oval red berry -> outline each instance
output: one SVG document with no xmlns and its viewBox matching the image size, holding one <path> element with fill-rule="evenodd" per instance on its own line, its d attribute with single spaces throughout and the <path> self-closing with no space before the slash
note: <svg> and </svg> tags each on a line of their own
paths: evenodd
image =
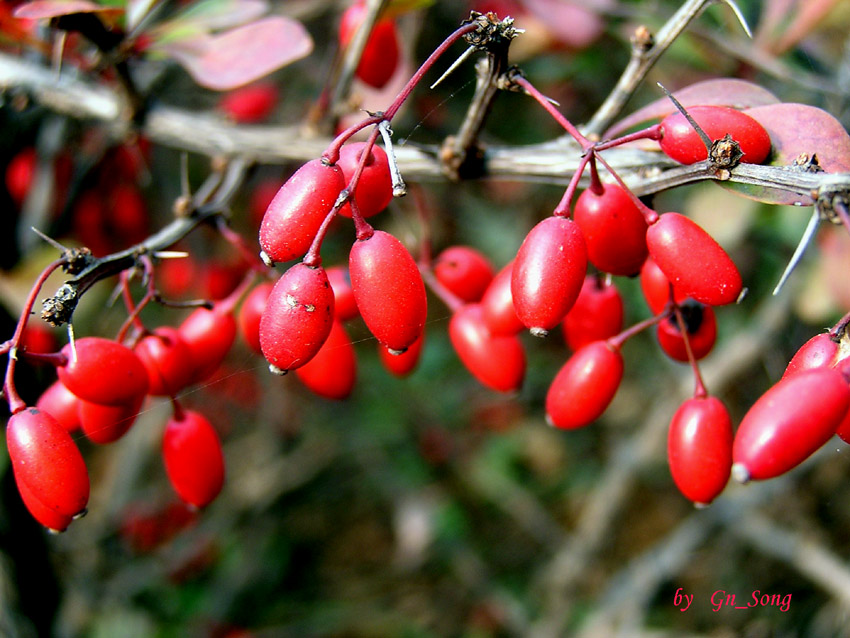
<svg viewBox="0 0 850 638">
<path fill-rule="evenodd" d="M 766 160 L 771 150 L 771 141 L 769 135 L 763 126 L 751 116 L 729 107 L 707 105 L 688 107 L 688 113 L 705 132 L 712 141 L 722 139 L 727 133 L 738 143 L 743 153 L 741 161 L 749 163 L 760 164 Z M 663 152 L 671 158 L 683 164 L 690 164 L 707 159 L 708 153 L 704 143 L 694 128 L 681 113 L 675 112 L 664 119 L 661 123 L 662 137 L 659 143 Z"/>
<path fill-rule="evenodd" d="M 379 341 L 394 351 L 404 351 L 422 334 L 427 314 L 427 298 L 423 281 L 415 261 L 401 242 L 391 234 L 378 230 L 368 239 L 355 241 L 351 249 L 349 259 L 349 270 L 353 293 L 362 318 L 371 332 Z"/>
<path fill-rule="evenodd" d="M 728 411 L 722 402 L 714 397 L 690 398 L 680 406 L 671 421 L 668 434 L 668 463 L 674 482 L 685 497 L 697 504 L 708 505 L 722 492 L 729 480 L 732 464 L 733 427 Z"/>
<path fill-rule="evenodd" d="M 734 473 L 737 480 L 766 479 L 783 474 L 801 463 L 831 438 L 847 413 L 850 402 L 850 389 L 846 380 L 840 372 L 832 368 L 816 368 L 795 374 L 777 383 L 758 399 L 746 414 L 735 435 L 733 451 Z"/>
<path fill-rule="evenodd" d="M 689 218 L 674 212 L 661 214 L 658 221 L 649 227 L 646 237 L 650 254 L 658 266 L 672 284 L 676 293 L 711 306 L 725 305 L 737 301 L 742 289 L 742 279 L 735 264 L 719 244 L 704 230 Z"/>
<path fill-rule="evenodd" d="M 85 337 L 75 341 L 74 348 L 70 343 L 63 347 L 62 352 L 67 358 L 67 364 L 57 368 L 57 374 L 64 385 L 77 396 L 85 400 L 108 405 L 124 404 L 146 394 L 148 390 L 148 373 L 138 356 L 130 349 L 114 341 L 99 337 Z"/>
<path fill-rule="evenodd" d="M 196 507 L 204 507 L 214 500 L 223 486 L 225 471 L 224 459 L 219 436 L 209 421 L 202 415 L 193 411 L 186 411 L 179 416 L 174 416 L 167 424 L 163 435 L 162 448 L 163 458 L 168 478 L 181 500 Z"/>
<path fill-rule="evenodd" d="M 331 210 L 345 185 L 344 175 L 337 165 L 326 165 L 318 158 L 304 164 L 286 181 L 272 200 L 261 222 L 259 233 L 259 242 L 264 255 L 273 262 L 286 262 L 303 256 L 309 249 L 322 223 Z"/>
<path fill-rule="evenodd" d="M 582 234 L 577 224 L 565 217 L 552 216 L 540 222 L 529 232 L 519 250 L 512 269 L 511 290 L 514 307 L 519 320 L 535 334 L 542 336 L 561 322 L 578 297 L 587 269 L 587 252 Z"/>
<path fill-rule="evenodd" d="M 260 344 L 263 355 L 276 372 L 284 372 L 304 365 L 318 352 L 330 333 L 334 312 L 334 294 L 323 268 L 309 266 L 303 263 L 298 263 L 289 268 L 280 278 L 269 295 L 260 323 Z"/>
</svg>

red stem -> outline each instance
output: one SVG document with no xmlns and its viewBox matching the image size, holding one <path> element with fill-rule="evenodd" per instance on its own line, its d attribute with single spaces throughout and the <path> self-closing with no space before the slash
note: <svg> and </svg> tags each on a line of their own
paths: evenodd
<svg viewBox="0 0 850 638">
<path fill-rule="evenodd" d="M 642 139 L 660 140 L 662 136 L 661 124 L 655 124 L 645 129 L 638 131 L 610 140 L 597 144 L 594 148 L 598 151 L 604 150 Z"/>
<path fill-rule="evenodd" d="M 9 355 L 3 389 L 11 413 L 15 414 L 26 408 L 26 404 L 17 393 L 14 382 L 14 373 L 17 361 L 17 352 L 28 320 L 38 295 L 45 282 L 51 274 L 65 263 L 64 257 L 51 263 L 44 269 L 35 282 L 25 302 L 14 333 L 10 340 Z"/>
<path fill-rule="evenodd" d="M 553 211 L 553 216 L 568 217 L 572 206 L 572 202 L 584 171 L 587 165 L 592 160 L 593 154 L 592 152 L 581 157 L 579 164 L 574 174 L 571 179 L 565 192 L 560 201 Z"/>
<path fill-rule="evenodd" d="M 694 356 L 689 340 L 687 327 L 685 323 L 684 318 L 678 305 L 674 303 L 672 310 L 674 316 L 675 316 L 678 328 L 682 336 L 688 360 L 691 367 L 694 373 L 695 383 L 694 398 L 702 399 L 708 396 L 700 371 L 698 364 Z"/>
<path fill-rule="evenodd" d="M 570 135 L 579 143 L 584 151 L 588 151 L 594 144 L 584 136 L 580 132 L 557 108 L 524 77 L 520 76 L 514 81 L 520 86 L 544 108 L 565 130 Z"/>
<path fill-rule="evenodd" d="M 610 346 L 617 349 L 621 348 L 622 344 L 629 339 L 643 331 L 659 323 L 670 315 L 672 307 L 668 305 L 662 312 L 657 315 L 641 321 L 624 330 L 617 335 L 608 339 L 607 342 Z"/>
<path fill-rule="evenodd" d="M 464 306 L 465 302 L 442 284 L 433 273 L 431 269 L 420 264 L 420 271 L 424 282 L 428 287 L 447 307 L 452 314 L 456 313 L 460 308 Z"/>
</svg>

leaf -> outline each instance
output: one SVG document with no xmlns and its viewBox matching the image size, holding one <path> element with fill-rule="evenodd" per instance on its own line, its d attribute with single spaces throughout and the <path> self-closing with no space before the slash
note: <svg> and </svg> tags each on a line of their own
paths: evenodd
<svg viewBox="0 0 850 638">
<path fill-rule="evenodd" d="M 723 78 L 708 80 L 691 85 L 672 93 L 685 107 L 700 105 L 716 105 L 742 109 L 779 103 L 779 99 L 761 86 L 740 79 Z M 662 118 L 676 110 L 674 105 L 668 98 L 664 97 L 643 107 L 612 126 L 604 135 L 603 139 L 611 139 L 640 124 Z"/>
<path fill-rule="evenodd" d="M 199 85 L 215 90 L 230 90 L 249 83 L 266 75 L 309 54 L 313 47 L 313 40 L 300 22 L 281 16 L 271 16 L 217 35 L 200 34 L 195 37 L 165 44 L 159 43 L 157 48 L 169 54 L 185 68 Z"/>
<path fill-rule="evenodd" d="M 203 31 L 215 31 L 227 29 L 247 23 L 267 13 L 270 7 L 266 0 L 201 0 L 191 4 L 174 18 L 173 22 L 187 23 Z"/>
<path fill-rule="evenodd" d="M 804 153 L 811 157 L 816 154 L 821 168 L 830 173 L 850 173 L 850 135 L 836 118 L 822 109 L 808 105 L 792 103 L 780 103 L 752 108 L 744 112 L 758 121 L 769 133 L 773 148 L 770 165 L 791 167 L 797 157 Z M 733 189 L 753 199 L 767 203 L 791 205 L 798 202 L 808 205 L 813 204 L 811 199 L 773 189 L 747 185 L 728 185 Z"/>
<path fill-rule="evenodd" d="M 14 10 L 13 17 L 23 19 L 45 19 L 80 13 L 107 12 L 119 12 L 124 10 L 117 8 L 104 6 L 88 0 L 35 0 L 35 1 L 20 5 Z"/>
<path fill-rule="evenodd" d="M 826 172 L 835 173 L 850 172 L 850 136 L 841 123 L 829 113 L 817 107 L 789 102 L 752 108 L 744 111 L 749 115 L 761 123 L 769 133 L 774 150 L 772 165 L 790 165 L 802 153 L 817 154 L 820 165 Z"/>
</svg>

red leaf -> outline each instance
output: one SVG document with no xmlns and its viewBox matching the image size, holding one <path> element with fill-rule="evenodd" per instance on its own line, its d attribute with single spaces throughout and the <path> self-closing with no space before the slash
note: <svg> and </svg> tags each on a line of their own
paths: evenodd
<svg viewBox="0 0 850 638">
<path fill-rule="evenodd" d="M 307 55 L 312 51 L 313 41 L 300 22 L 281 16 L 271 16 L 217 35 L 202 34 L 175 42 L 159 44 L 158 48 L 170 54 L 189 72 L 198 84 L 212 90 L 229 90 L 247 84 Z"/>
<path fill-rule="evenodd" d="M 117 7 L 110 7 L 97 4 L 88 0 L 37 0 L 18 6 L 13 13 L 14 18 L 27 19 L 45 19 L 80 13 L 103 12 L 120 12 L 124 10 Z"/>
<path fill-rule="evenodd" d="M 761 86 L 739 79 L 724 78 L 704 81 L 691 85 L 673 93 L 674 97 L 686 107 L 701 105 L 716 105 L 742 109 L 779 103 L 779 99 Z M 646 122 L 662 118 L 676 110 L 672 101 L 665 97 L 643 107 L 612 126 L 604 135 L 603 139 L 610 139 L 633 127 Z"/>
</svg>

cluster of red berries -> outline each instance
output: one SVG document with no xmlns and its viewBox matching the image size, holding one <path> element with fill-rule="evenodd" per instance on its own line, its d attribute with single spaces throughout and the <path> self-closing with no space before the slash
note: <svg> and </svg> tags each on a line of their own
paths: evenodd
<svg viewBox="0 0 850 638">
<path fill-rule="evenodd" d="M 711 351 L 718 332 L 714 307 L 737 302 L 743 291 L 743 281 L 732 259 L 705 230 L 679 212 L 657 213 L 638 200 L 619 180 L 603 184 L 596 172 L 596 157 L 590 159 L 592 183 L 576 200 L 571 216 L 561 207 L 530 230 L 514 259 L 497 273 L 485 255 L 468 246 L 449 247 L 431 263 L 418 263 L 397 239 L 362 222 L 386 207 L 393 193 L 386 153 L 375 145 L 364 160 L 365 144 L 344 145 L 335 164 L 325 158 L 306 163 L 284 184 L 267 209 L 258 238 L 267 264 L 309 256 L 288 269 L 275 284 L 265 283 L 252 303 L 253 342 L 276 373 L 295 370 L 306 385 L 324 397 L 345 398 L 354 386 L 356 366 L 353 348 L 341 322 L 358 314 L 381 345 L 387 365 L 405 374 L 416 365 L 427 308 L 424 279 L 450 308 L 449 338 L 462 363 L 486 388 L 513 393 L 522 386 L 527 360 L 519 334 L 526 329 L 542 337 L 560 324 L 573 353 L 553 379 L 545 401 L 547 422 L 560 429 L 582 428 L 600 417 L 614 398 L 624 374 L 623 341 L 653 325 L 662 351 L 676 361 L 695 363 Z M 779 384 L 751 409 L 735 435 L 727 409 L 698 382 L 694 397 L 685 402 L 670 422 L 669 463 L 676 484 L 688 499 L 707 505 L 723 490 L 732 472 L 740 480 L 769 478 L 796 466 L 834 433 L 847 414 L 848 386 L 837 352 L 839 337 L 832 333 L 828 341 L 834 348 L 828 367 Z M 770 136 L 756 120 L 734 109 L 717 106 L 690 107 L 688 115 L 710 138 L 734 140 L 747 162 L 763 162 L 771 152 Z M 710 150 L 685 115 L 677 112 L 646 131 L 667 155 L 683 164 L 707 160 Z M 315 256 L 316 238 L 334 210 L 355 218 L 359 234 L 350 251 L 348 269 L 334 267 L 334 282 Z M 623 301 L 611 276 L 638 276 L 652 318 L 623 331 Z M 818 400 L 818 415 L 790 403 L 804 381 L 830 389 L 829 400 Z M 788 425 L 776 426 L 779 414 Z"/>
<path fill-rule="evenodd" d="M 72 435 L 80 430 L 90 442 L 107 445 L 121 438 L 134 423 L 147 396 L 172 398 L 174 413 L 165 426 L 162 442 L 162 455 L 168 478 L 181 500 L 194 507 L 202 507 L 213 501 L 223 486 L 224 462 L 219 435 L 207 418 L 198 412 L 183 409 L 174 398 L 186 388 L 209 378 L 220 365 L 234 342 L 237 330 L 231 299 L 215 305 L 212 309 L 198 308 L 177 327 L 162 326 L 138 339 L 133 348 L 103 337 L 84 337 L 66 345 L 56 359 L 58 379 L 41 396 L 34 407 L 28 407 L 14 413 L 8 422 L 7 439 L 16 482 L 25 504 L 36 519 L 51 530 L 62 531 L 85 509 L 88 498 L 88 472 Z"/>
</svg>

